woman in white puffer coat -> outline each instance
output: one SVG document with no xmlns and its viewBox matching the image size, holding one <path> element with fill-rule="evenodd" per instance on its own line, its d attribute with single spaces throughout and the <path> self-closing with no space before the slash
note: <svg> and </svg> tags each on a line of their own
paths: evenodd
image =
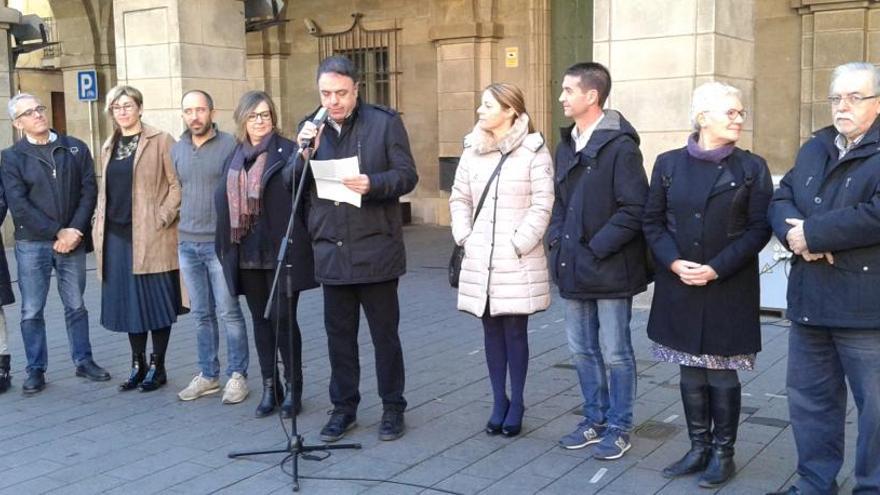
<svg viewBox="0 0 880 495">
<path fill-rule="evenodd" d="M 549 223 L 554 197 L 552 158 L 541 134 L 535 132 L 526 112 L 523 93 L 517 86 L 496 82 L 485 89 L 477 113 L 480 121 L 466 138 L 450 198 L 452 232 L 456 245 L 464 245 L 465 253 L 459 283 L 457 308 L 483 319 L 485 350 L 494 404 L 485 432 L 492 435 L 514 436 L 520 434 L 524 410 L 523 392 L 529 357 L 527 334 L 528 315 L 544 310 L 550 305 L 550 290 L 547 263 L 542 239 Z M 477 218 L 473 217 L 481 196 L 504 154 L 508 155 L 495 178 L 488 185 L 488 193 Z M 510 399 L 506 393 L 506 376 L 510 372 Z"/>
</svg>

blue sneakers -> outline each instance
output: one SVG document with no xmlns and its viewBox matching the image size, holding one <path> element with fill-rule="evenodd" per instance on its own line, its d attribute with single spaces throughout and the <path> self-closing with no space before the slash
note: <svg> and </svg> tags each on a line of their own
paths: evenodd
<svg viewBox="0 0 880 495">
<path fill-rule="evenodd" d="M 606 433 L 606 425 L 595 425 L 586 419 L 579 423 L 575 431 L 561 438 L 558 443 L 563 448 L 571 450 L 583 448 L 590 445 L 598 443 L 602 440 L 602 436 Z"/>
<path fill-rule="evenodd" d="M 598 443 L 594 450 L 593 457 L 600 460 L 615 460 L 621 458 L 632 446 L 629 440 L 629 434 L 613 427 L 608 429 L 606 433 Z"/>
</svg>

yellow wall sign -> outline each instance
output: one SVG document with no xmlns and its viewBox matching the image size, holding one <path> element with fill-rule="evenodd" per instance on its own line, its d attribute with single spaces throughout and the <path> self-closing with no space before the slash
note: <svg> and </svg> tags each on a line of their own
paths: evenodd
<svg viewBox="0 0 880 495">
<path fill-rule="evenodd" d="M 505 50 L 505 66 L 508 68 L 515 68 L 519 66 L 519 58 L 518 47 L 506 47 Z"/>
</svg>

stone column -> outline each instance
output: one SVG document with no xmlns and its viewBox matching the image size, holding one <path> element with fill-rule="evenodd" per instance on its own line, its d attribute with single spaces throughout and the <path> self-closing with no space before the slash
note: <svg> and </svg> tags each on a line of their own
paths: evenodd
<svg viewBox="0 0 880 495">
<path fill-rule="evenodd" d="M 613 81 L 611 95 L 607 106 L 621 111 L 641 135 L 645 167 L 649 172 L 658 153 L 684 145 L 690 132 L 689 113 L 691 93 L 696 86 L 710 80 L 719 80 L 733 85 L 743 92 L 743 104 L 752 111 L 754 80 L 754 0 L 630 0 L 626 2 L 596 0 L 594 4 L 594 60 L 607 65 L 611 72 Z M 752 119 L 749 115 L 740 144 L 744 149 L 752 146 Z"/>
<path fill-rule="evenodd" d="M 176 136 L 183 130 L 179 107 L 180 98 L 185 91 L 196 88 L 205 90 L 213 96 L 217 113 L 216 120 L 223 129 L 233 129 L 232 112 L 240 96 L 246 90 L 246 53 L 244 7 L 242 0 L 113 0 L 118 82 L 135 86 L 144 93 L 145 121 Z"/>
<path fill-rule="evenodd" d="M 445 167 L 452 167 L 451 163 L 461 155 L 462 139 L 474 125 L 476 108 L 479 104 L 482 89 L 493 81 L 494 48 L 501 35 L 500 26 L 494 23 L 463 22 L 437 25 L 430 29 L 429 37 L 434 43 L 436 50 L 438 141 L 439 158 L 452 160 Z M 441 196 L 435 209 L 436 223 L 447 226 L 450 222 L 448 208 L 444 203 L 447 199 Z M 421 181 L 440 181 L 440 176 L 430 176 L 426 172 L 434 169 L 423 167 Z M 451 171 L 437 169 L 439 173 L 454 173 L 453 167 Z"/>
<path fill-rule="evenodd" d="M 866 61 L 876 64 L 880 63 L 880 5 L 877 0 L 852 1 L 832 0 L 792 0 L 792 6 L 801 14 L 802 38 L 801 116 L 800 137 L 803 142 L 810 137 L 813 131 L 831 124 L 830 106 L 827 101 L 831 73 L 834 67 L 847 62 Z"/>
<path fill-rule="evenodd" d="M 271 95 L 277 107 L 279 120 L 278 124 L 289 137 L 296 129 L 296 121 L 286 122 L 284 116 L 292 116 L 291 102 L 287 96 L 286 87 L 282 79 L 288 75 L 288 61 L 291 49 L 290 44 L 287 40 L 285 27 L 283 25 L 256 32 L 247 33 L 247 62 L 246 69 L 248 85 L 248 89 L 262 90 Z"/>
<path fill-rule="evenodd" d="M 11 25 L 20 21 L 21 13 L 13 8 L 0 7 L 0 104 L 2 104 L 2 111 L 0 111 L 0 149 L 6 148 L 12 145 L 14 141 L 14 134 L 11 120 L 6 110 L 8 102 L 12 95 L 11 74 L 13 68 L 10 47 L 11 42 L 9 32 Z M 2 229 L 2 234 L 5 246 L 12 246 L 12 234 L 13 229 L 11 221 L 4 221 Z M 11 214 L 6 216 L 11 219 Z"/>
</svg>

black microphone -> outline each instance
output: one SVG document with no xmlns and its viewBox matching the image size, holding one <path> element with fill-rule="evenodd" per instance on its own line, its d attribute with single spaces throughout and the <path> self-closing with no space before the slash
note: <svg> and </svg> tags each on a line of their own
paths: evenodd
<svg viewBox="0 0 880 495">
<path fill-rule="evenodd" d="M 328 117 L 328 110 L 322 106 L 315 114 L 311 122 L 319 129 Z M 303 141 L 303 142 L 300 146 L 300 152 L 312 146 L 314 138 Z"/>
</svg>

